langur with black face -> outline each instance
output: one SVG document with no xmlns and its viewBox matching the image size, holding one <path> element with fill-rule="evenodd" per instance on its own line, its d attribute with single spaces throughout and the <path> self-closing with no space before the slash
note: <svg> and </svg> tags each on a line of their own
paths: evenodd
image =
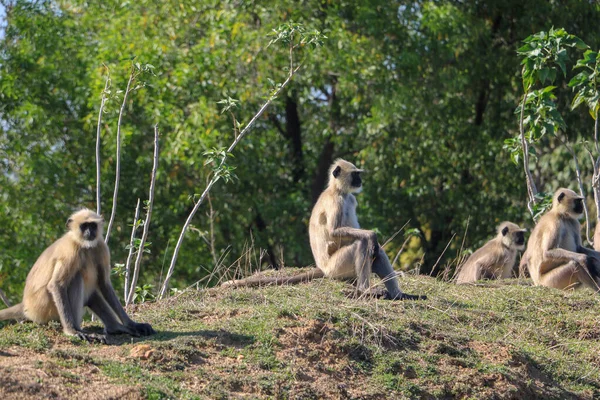
<svg viewBox="0 0 600 400">
<path fill-rule="evenodd" d="M 355 278 L 358 292 L 367 292 L 370 287 L 370 276 L 373 272 L 382 279 L 387 289 L 386 298 L 394 300 L 417 299 L 426 297 L 405 294 L 400 289 L 397 276 L 386 254 L 377 241 L 376 232 L 360 228 L 356 213 L 357 201 L 354 195 L 362 190 L 361 170 L 349 162 L 338 158 L 330 168 L 328 186 L 320 196 L 313 209 L 309 224 L 310 243 L 317 267 L 328 277 L 337 278 Z"/>
<path fill-rule="evenodd" d="M 515 264 L 517 253 L 524 249 L 524 233 L 526 230 L 511 222 L 503 222 L 498 227 L 496 237 L 489 241 L 483 246 L 472 254 L 462 266 L 457 276 L 456 283 L 461 284 L 472 283 L 481 279 L 489 279 L 510 278 Z"/>
<path fill-rule="evenodd" d="M 528 242 L 526 263 L 534 284 L 544 286 L 561 289 L 588 287 L 598 292 L 600 283 L 600 253 L 582 246 L 579 220 L 583 215 L 583 204 L 584 198 L 571 190 L 562 188 L 556 191 L 553 198 L 553 204 L 551 210 L 544 214 L 535 227 Z"/>
<path fill-rule="evenodd" d="M 386 254 L 380 246 L 375 232 L 360 228 L 356 213 L 357 201 L 354 195 L 362 190 L 361 170 L 349 162 L 338 158 L 329 169 L 329 185 L 321 194 L 312 210 L 309 225 L 310 243 L 317 269 L 289 278 L 261 278 L 251 277 L 246 279 L 224 282 L 225 286 L 247 286 L 265 284 L 287 284 L 303 282 L 322 276 L 337 279 L 356 279 L 357 293 L 368 293 L 370 286 L 370 276 L 373 272 L 383 280 L 387 290 L 385 298 L 394 300 L 415 299 L 425 299 L 426 296 L 409 295 L 402 292 L 399 286 L 398 278 Z"/>
<path fill-rule="evenodd" d="M 154 334 L 153 328 L 148 323 L 136 323 L 130 319 L 121 305 L 110 281 L 110 256 L 108 247 L 104 241 L 102 228 L 103 218 L 91 210 L 83 209 L 71 215 L 67 222 L 68 232 L 46 249 L 40 256 L 27 276 L 22 302 L 12 307 L 0 311 L 0 320 L 14 319 L 27 320 L 42 324 L 52 320 L 59 320 L 65 334 L 89 341 L 97 341 L 106 343 L 106 336 L 82 332 L 81 325 L 85 305 L 103 322 L 106 334 L 126 333 L 136 336 L 144 336 Z"/>
</svg>

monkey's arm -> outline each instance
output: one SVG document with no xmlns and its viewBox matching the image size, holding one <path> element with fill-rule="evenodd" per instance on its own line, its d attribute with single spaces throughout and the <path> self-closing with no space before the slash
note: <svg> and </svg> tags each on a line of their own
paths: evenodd
<svg viewBox="0 0 600 400">
<path fill-rule="evenodd" d="M 579 253 L 570 251 L 560 248 L 555 248 L 553 249 L 545 250 L 543 253 L 543 258 L 545 262 L 556 262 L 565 263 L 573 260 L 580 264 L 585 265 L 585 260 L 587 256 Z"/>
<path fill-rule="evenodd" d="M 64 333 L 70 336 L 76 336 L 82 340 L 106 342 L 106 339 L 101 335 L 89 334 L 82 332 L 80 325 L 83 308 L 83 280 L 72 260 L 67 259 L 65 260 L 56 260 L 54 263 L 52 276 L 46 287 L 51 295 L 58 313 Z"/>
<path fill-rule="evenodd" d="M 590 257 L 598 258 L 600 261 L 600 252 L 598 252 L 592 249 L 587 248 L 581 245 L 578 245 L 577 249 L 577 253 L 579 253 L 584 254 Z"/>
<path fill-rule="evenodd" d="M 51 279 L 48 284 L 47 288 L 51 295 L 59 315 L 62 327 L 65 334 L 73 336 L 76 336 L 79 329 L 78 323 L 74 318 L 72 311 L 72 306 L 68 296 L 68 283 L 73 280 L 75 271 L 68 260 L 57 260 L 54 265 L 53 273 Z"/>
<path fill-rule="evenodd" d="M 490 252 L 478 258 L 475 263 L 476 276 L 475 280 L 488 279 L 496 279 L 500 277 L 497 273 L 500 265 L 500 258 L 502 255 L 497 252 Z M 502 272 L 499 273 L 502 275 Z"/>
<path fill-rule="evenodd" d="M 542 248 L 543 250 L 542 255 L 544 263 L 552 263 L 563 264 L 571 261 L 575 261 L 582 266 L 586 266 L 587 255 L 557 247 L 559 243 L 559 229 L 555 229 L 553 235 L 546 235 L 542 241 Z"/>
<path fill-rule="evenodd" d="M 130 319 L 120 302 L 112 286 L 110 279 L 110 259 L 108 255 L 108 248 L 106 248 L 106 254 L 101 263 L 98 280 L 98 289 L 103 297 L 121 321 L 124 326 L 132 330 L 134 335 L 148 336 L 156 333 L 149 323 L 137 323 Z"/>
<path fill-rule="evenodd" d="M 99 279 L 99 290 L 106 301 L 121 321 L 124 326 L 133 330 L 135 335 L 147 336 L 156 333 L 149 323 L 137 323 L 130 319 L 120 302 L 111 284 L 109 279 L 103 278 Z"/>
<path fill-rule="evenodd" d="M 376 233 L 373 231 L 364 229 L 348 227 L 340 227 L 336 228 L 333 228 L 330 232 L 331 237 L 336 238 L 349 239 L 347 238 L 354 239 L 371 239 L 376 238 Z"/>
</svg>

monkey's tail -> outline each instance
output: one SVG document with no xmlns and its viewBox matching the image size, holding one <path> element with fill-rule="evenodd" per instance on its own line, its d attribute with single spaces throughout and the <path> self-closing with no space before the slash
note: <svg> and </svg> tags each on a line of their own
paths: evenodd
<svg viewBox="0 0 600 400">
<path fill-rule="evenodd" d="M 24 319 L 25 317 L 24 313 L 23 302 L 3 310 L 0 310 L 0 321 L 5 320 L 20 319 Z"/>
<path fill-rule="evenodd" d="M 307 272 L 295 275 L 284 277 L 251 277 L 239 280 L 232 280 L 225 282 L 220 286 L 224 287 L 249 287 L 253 286 L 282 285 L 290 285 L 308 282 L 314 279 L 325 277 L 323 271 L 318 268 L 314 268 Z"/>
</svg>

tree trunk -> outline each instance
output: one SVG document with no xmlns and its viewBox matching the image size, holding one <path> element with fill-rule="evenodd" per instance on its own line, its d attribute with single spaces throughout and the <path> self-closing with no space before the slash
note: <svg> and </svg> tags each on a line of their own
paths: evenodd
<svg viewBox="0 0 600 400">
<path fill-rule="evenodd" d="M 593 239 L 593 246 L 594 250 L 599 251 L 600 251 L 600 218 L 597 218 L 596 221 L 594 235 L 592 241 Z"/>
<path fill-rule="evenodd" d="M 334 144 L 328 137 L 327 140 L 323 147 L 319 156 L 317 169 L 316 173 L 314 177 L 311 191 L 312 195 L 312 204 L 314 205 L 318 199 L 321 193 L 324 189 L 327 183 L 329 178 L 328 174 L 329 168 L 333 161 Z"/>
<path fill-rule="evenodd" d="M 294 182 L 297 183 L 304 177 L 304 166 L 301 131 L 301 124 L 298 112 L 298 106 L 296 102 L 293 98 L 288 96 L 286 100 L 286 135 L 291 144 L 292 150 L 293 168 L 292 172 Z"/>
</svg>

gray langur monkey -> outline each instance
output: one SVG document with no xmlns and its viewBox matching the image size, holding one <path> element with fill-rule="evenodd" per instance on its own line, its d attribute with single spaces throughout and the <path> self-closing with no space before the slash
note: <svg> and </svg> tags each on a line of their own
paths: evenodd
<svg viewBox="0 0 600 400">
<path fill-rule="evenodd" d="M 563 289 L 586 287 L 598 292 L 600 283 L 600 253 L 582 246 L 579 220 L 583 215 L 583 204 L 584 198 L 572 190 L 561 188 L 555 192 L 551 210 L 542 216 L 532 232 L 528 242 L 527 253 L 527 267 L 535 285 Z"/>
<path fill-rule="evenodd" d="M 362 180 L 360 175 L 362 171 L 351 163 L 338 158 L 329 169 L 329 185 L 320 195 L 312 211 L 309 226 L 309 234 L 311 247 L 317 267 L 328 277 L 341 279 L 356 278 L 357 291 L 366 293 L 370 287 L 370 273 L 376 273 L 383 281 L 387 289 L 386 298 L 394 300 L 415 299 L 425 298 L 425 296 L 408 295 L 401 291 L 396 273 L 393 269 L 388 257 L 377 241 L 376 232 L 360 228 L 356 213 L 357 201 L 354 194 L 362 191 Z"/>
<path fill-rule="evenodd" d="M 255 277 L 225 282 L 224 286 L 248 286 L 264 284 L 287 284 L 303 282 L 323 276 L 336 279 L 356 279 L 358 293 L 367 292 L 370 288 L 370 274 L 375 273 L 383 280 L 387 290 L 385 298 L 394 300 L 415 299 L 426 299 L 426 296 L 409 295 L 402 292 L 399 286 L 398 278 L 386 254 L 378 244 L 375 232 L 360 228 L 356 212 L 357 201 L 353 194 L 362 191 L 361 170 L 349 162 L 338 158 L 329 169 L 329 183 L 318 199 L 312 211 L 309 224 L 309 235 L 311 247 L 316 264 L 316 268 L 306 273 L 286 278 L 267 278 Z"/>
<path fill-rule="evenodd" d="M 461 284 L 472 283 L 481 279 L 487 279 L 510 278 L 514 267 L 518 251 L 524 250 L 524 234 L 526 230 L 511 222 L 503 222 L 498 226 L 496 237 L 492 239 L 472 254 L 460 268 L 457 276 L 456 283 Z"/>
<path fill-rule="evenodd" d="M 70 336 L 75 336 L 83 340 L 106 343 L 106 335 L 124 333 L 136 336 L 144 336 L 154 334 L 154 329 L 148 323 L 137 323 L 130 319 L 121 305 L 110 281 L 110 258 L 109 249 L 103 238 L 103 218 L 89 209 L 83 209 L 70 216 L 67 222 L 68 232 L 43 251 L 27 276 L 22 302 L 0 312 L 0 320 L 22 319 L 44 324 L 51 320 L 60 320 L 64 333 Z M 105 325 L 105 335 L 99 335 L 82 332 L 81 325 L 86 305 Z"/>
</svg>

